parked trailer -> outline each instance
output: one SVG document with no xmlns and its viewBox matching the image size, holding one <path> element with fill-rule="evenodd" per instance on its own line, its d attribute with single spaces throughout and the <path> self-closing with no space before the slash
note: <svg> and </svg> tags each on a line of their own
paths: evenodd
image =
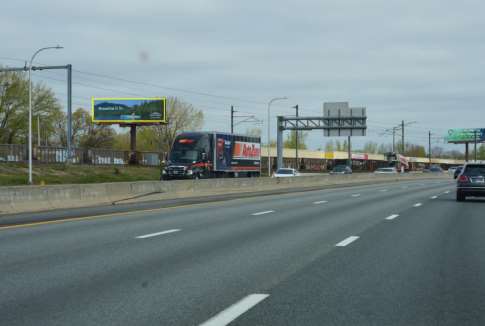
<svg viewBox="0 0 485 326">
<path fill-rule="evenodd" d="M 162 170 L 161 179 L 165 180 L 174 179 L 182 179 L 193 178 L 191 179 L 222 177 L 253 177 L 260 176 L 261 162 L 261 151 L 260 138 L 221 132 L 185 132 L 178 135 L 175 139 L 167 159 L 165 166 Z"/>
</svg>

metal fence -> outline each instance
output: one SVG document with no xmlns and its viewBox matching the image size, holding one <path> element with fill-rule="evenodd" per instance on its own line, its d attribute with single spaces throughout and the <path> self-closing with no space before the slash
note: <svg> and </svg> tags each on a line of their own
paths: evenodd
<svg viewBox="0 0 485 326">
<path fill-rule="evenodd" d="M 73 148 L 71 154 L 70 163 L 75 164 L 110 165 L 125 165 L 129 164 L 132 157 L 132 151 L 121 151 L 106 149 L 87 149 Z M 61 147 L 34 146 L 32 151 L 33 161 L 37 163 L 49 163 L 53 164 L 60 163 L 66 163 L 69 157 L 67 148 Z M 0 144 L 0 162 L 26 162 L 28 159 L 28 149 L 26 145 L 22 144 Z M 138 165 L 149 166 L 159 166 L 164 157 L 164 153 L 154 152 L 145 152 L 139 151 L 135 154 Z"/>
</svg>

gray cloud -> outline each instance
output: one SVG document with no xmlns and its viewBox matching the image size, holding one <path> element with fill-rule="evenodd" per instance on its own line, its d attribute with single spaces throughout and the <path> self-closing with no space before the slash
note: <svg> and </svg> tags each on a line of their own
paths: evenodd
<svg viewBox="0 0 485 326">
<path fill-rule="evenodd" d="M 401 120 L 418 120 L 420 128 L 410 129 L 417 142 L 425 143 L 424 136 L 429 128 L 440 134 L 452 127 L 485 126 L 483 111 L 485 80 L 480 66 L 485 53 L 483 13 L 485 5 L 482 1 L 391 1 L 387 0 L 311 1 L 188 1 L 140 1 L 87 0 L 83 2 L 40 0 L 4 2 L 0 14 L 0 57 L 26 58 L 40 46 L 61 43 L 66 49 L 57 53 L 43 53 L 37 61 L 44 63 L 71 63 L 79 70 L 119 76 L 129 79 L 236 98 L 230 100 L 143 86 L 78 74 L 76 80 L 97 87 L 110 87 L 119 91 L 134 92 L 150 95 L 178 95 L 205 110 L 207 118 L 206 129 L 228 129 L 228 109 L 231 104 L 265 118 L 265 102 L 273 96 L 287 95 L 291 100 L 274 105 L 274 114 L 292 114 L 291 106 L 299 102 L 303 113 L 314 114 L 320 112 L 323 101 L 348 101 L 357 106 L 367 106 L 370 124 L 369 137 L 357 140 L 358 144 L 368 140 L 382 140 L 375 137 L 384 127 L 396 124 Z M 114 96 L 118 94 L 75 84 L 76 103 L 88 106 L 90 96 Z M 325 142 L 318 131 L 309 137 L 313 148 Z M 64 98 L 64 84 L 50 80 L 45 80 Z M 15 65 L 20 63 L 0 58 L 0 64 Z M 39 73 L 35 75 L 42 80 L 46 76 Z"/>
</svg>

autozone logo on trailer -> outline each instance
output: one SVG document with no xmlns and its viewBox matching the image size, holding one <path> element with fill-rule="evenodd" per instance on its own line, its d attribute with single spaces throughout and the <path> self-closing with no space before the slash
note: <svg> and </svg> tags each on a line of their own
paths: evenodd
<svg viewBox="0 0 485 326">
<path fill-rule="evenodd" d="M 236 141 L 234 145 L 233 156 L 236 159 L 243 159 L 260 160 L 261 149 L 260 148 L 260 144 L 258 143 L 240 142 Z"/>
</svg>

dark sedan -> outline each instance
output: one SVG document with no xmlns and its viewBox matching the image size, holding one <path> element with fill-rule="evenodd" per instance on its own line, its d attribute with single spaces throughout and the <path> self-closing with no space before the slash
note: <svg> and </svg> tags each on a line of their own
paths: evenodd
<svg viewBox="0 0 485 326">
<path fill-rule="evenodd" d="M 458 176 L 457 184 L 456 201 L 464 201 L 467 196 L 481 197 L 485 197 L 485 164 L 470 163 L 464 165 L 462 173 Z"/>
</svg>

